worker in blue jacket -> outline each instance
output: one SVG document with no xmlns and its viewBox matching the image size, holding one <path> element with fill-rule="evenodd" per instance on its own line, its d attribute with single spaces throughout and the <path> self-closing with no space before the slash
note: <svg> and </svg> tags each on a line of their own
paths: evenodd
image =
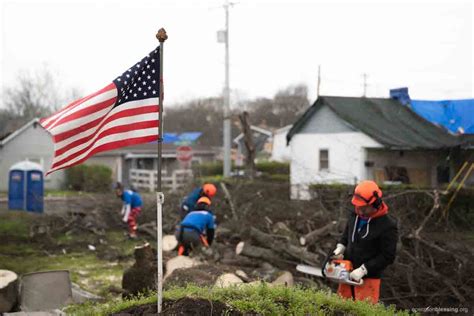
<svg viewBox="0 0 474 316">
<path fill-rule="evenodd" d="M 185 197 L 181 205 L 180 215 L 182 220 L 189 212 L 194 210 L 197 204 L 197 201 L 202 197 L 207 197 L 211 200 L 217 192 L 217 189 L 215 185 L 210 183 L 205 183 L 203 186 L 195 188 L 190 194 Z"/>
<path fill-rule="evenodd" d="M 141 197 L 138 192 L 131 190 L 125 190 L 123 186 L 120 182 L 116 183 L 115 190 L 117 197 L 121 198 L 123 202 L 121 213 L 123 222 L 128 223 L 129 233 L 129 237 L 133 239 L 137 238 L 137 234 L 136 232 L 138 227 L 137 222 L 137 216 L 141 213 L 142 207 L 142 201 Z"/>
<path fill-rule="evenodd" d="M 202 247 L 211 247 L 214 238 L 215 228 L 215 224 L 214 215 L 210 209 L 211 201 L 208 197 L 201 197 L 197 202 L 195 209 L 187 214 L 181 222 L 179 227 L 176 232 L 176 237 L 179 243 L 178 250 L 178 254 L 188 256 L 191 250 L 198 250 Z"/>
</svg>

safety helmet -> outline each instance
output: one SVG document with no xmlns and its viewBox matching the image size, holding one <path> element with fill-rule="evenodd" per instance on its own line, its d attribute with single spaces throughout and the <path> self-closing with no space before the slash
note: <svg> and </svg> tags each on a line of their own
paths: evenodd
<svg viewBox="0 0 474 316">
<path fill-rule="evenodd" d="M 204 193 L 207 197 L 211 198 L 216 194 L 217 190 L 216 186 L 213 184 L 208 183 L 204 184 L 202 188 Z"/>
<path fill-rule="evenodd" d="M 199 204 L 203 203 L 208 205 L 209 206 L 211 205 L 211 201 L 208 197 L 202 196 L 204 197 L 200 197 L 197 202 L 197 204 Z"/>
<path fill-rule="evenodd" d="M 351 202 L 353 205 L 358 206 L 373 205 L 374 203 L 379 204 L 381 200 L 380 199 L 382 196 L 382 192 L 378 186 L 374 181 L 366 180 L 361 182 L 356 186 Z"/>
</svg>

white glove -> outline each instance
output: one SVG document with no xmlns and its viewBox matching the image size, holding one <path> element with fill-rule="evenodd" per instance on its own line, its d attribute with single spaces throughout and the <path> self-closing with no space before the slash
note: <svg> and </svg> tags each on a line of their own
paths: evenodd
<svg viewBox="0 0 474 316">
<path fill-rule="evenodd" d="M 131 211 L 131 207 L 130 204 L 128 204 L 124 206 L 125 211 L 124 214 L 122 221 L 126 223 L 127 223 L 129 215 Z"/>
<path fill-rule="evenodd" d="M 332 258 L 335 259 L 343 259 L 344 256 L 343 255 L 344 252 L 346 247 L 342 244 L 338 243 L 335 250 L 333 252 Z"/>
<path fill-rule="evenodd" d="M 353 281 L 359 282 L 368 272 L 365 266 L 366 265 L 361 265 L 360 267 L 354 270 L 350 273 L 350 279 L 355 280 Z"/>
<path fill-rule="evenodd" d="M 126 208 L 124 205 L 121 210 L 121 215 L 124 215 Z"/>
</svg>

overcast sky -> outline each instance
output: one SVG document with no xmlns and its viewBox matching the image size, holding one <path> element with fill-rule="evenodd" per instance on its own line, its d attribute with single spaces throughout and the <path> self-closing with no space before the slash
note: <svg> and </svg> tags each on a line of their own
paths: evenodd
<svg viewBox="0 0 474 316">
<path fill-rule="evenodd" d="M 291 1 L 239 0 L 230 11 L 230 79 L 233 102 L 256 97 L 272 97 L 278 90 L 293 84 L 303 83 L 308 85 L 311 103 L 316 97 L 318 64 L 322 67 L 320 94 L 327 95 L 361 96 L 363 92 L 363 73 L 367 74 L 367 97 L 387 97 L 389 88 L 408 86 L 413 99 L 442 99 L 473 98 L 473 6 L 470 0 L 435 1 L 431 0 L 391 1 Z M 221 93 L 224 82 L 224 45 L 217 43 L 216 31 L 224 28 L 223 1 L 161 0 L 114 1 L 110 0 L 34 1 L 1 0 L 1 28 L 0 83 L 3 87 L 15 85 L 16 75 L 23 70 L 37 71 L 44 67 L 51 68 L 64 88 L 79 88 L 85 95 L 100 89 L 158 45 L 154 35 L 161 26 L 167 30 L 169 37 L 165 44 L 165 106 L 199 97 L 217 96 Z"/>
</svg>

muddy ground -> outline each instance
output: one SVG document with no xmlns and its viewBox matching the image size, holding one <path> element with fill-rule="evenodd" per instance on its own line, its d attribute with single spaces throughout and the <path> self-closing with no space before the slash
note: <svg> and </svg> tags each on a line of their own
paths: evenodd
<svg viewBox="0 0 474 316">
<path fill-rule="evenodd" d="M 252 227 L 272 236 L 277 245 L 287 243 L 300 247 L 299 238 L 334 221 L 338 224 L 316 241 L 305 248 L 322 262 L 326 254 L 333 249 L 344 227 L 345 218 L 352 208 L 350 204 L 350 187 L 316 189 L 311 201 L 290 201 L 288 183 L 243 180 L 226 184 L 231 196 L 229 202 L 220 186 L 212 205 L 217 219 L 218 227 L 213 252 L 199 258 L 205 264 L 191 269 L 176 271 L 167 280 L 164 286 L 183 285 L 189 282 L 212 286 L 221 273 L 242 270 L 249 276 L 247 281 L 262 280 L 271 282 L 283 271 L 290 271 L 295 279 L 295 283 L 307 287 L 336 289 L 335 285 L 324 280 L 298 273 L 294 267 L 299 263 L 307 263 L 302 260 L 277 251 L 282 259 L 277 261 L 235 255 L 235 246 L 242 241 L 263 248 L 276 249 L 270 245 L 264 245 L 253 239 L 249 232 Z M 399 250 L 395 264 L 387 269 L 382 283 L 381 300 L 384 304 L 394 304 L 401 309 L 428 306 L 435 302 L 440 306 L 472 306 L 474 298 L 474 233 L 472 229 L 474 208 L 472 196 L 468 191 L 449 212 L 446 220 L 442 216 L 447 196 L 435 194 L 431 191 L 391 189 L 385 192 L 390 215 L 398 220 L 400 233 Z M 22 244 L 29 243 L 52 261 L 66 253 L 87 253 L 97 258 L 99 265 L 110 265 L 115 279 L 97 290 L 93 281 L 80 283 L 85 289 L 102 295 L 114 297 L 121 294 L 120 273 L 133 264 L 133 247 L 147 241 L 155 246 L 155 238 L 142 231 L 139 240 L 129 242 L 124 235 L 125 226 L 120 220 L 120 201 L 110 193 L 109 195 L 87 194 L 70 196 L 61 200 L 49 201 L 45 215 L 35 216 L 28 228 L 27 234 L 18 239 L 10 234 L 2 234 L 1 238 L 10 238 L 9 243 Z M 172 235 L 179 220 L 178 213 L 179 204 L 184 192 L 166 193 L 163 214 L 163 232 Z M 164 307 L 176 315 L 190 307 L 205 310 L 204 314 L 208 315 L 212 303 L 212 309 L 229 311 L 226 306 L 217 302 L 180 300 L 166 303 Z M 155 195 L 144 193 L 144 209 L 139 219 L 139 225 L 149 225 L 156 220 Z M 75 280 L 82 281 L 89 278 L 89 274 L 80 275 L 80 269 L 75 271 Z M 175 256 L 176 252 L 164 253 L 165 260 Z M 22 255 L 19 249 L 11 253 L 17 258 Z M 87 250 L 89 245 L 96 247 L 92 253 Z M 0 256 L 0 262 L 9 258 Z M 145 306 L 140 309 L 154 308 Z"/>
</svg>

